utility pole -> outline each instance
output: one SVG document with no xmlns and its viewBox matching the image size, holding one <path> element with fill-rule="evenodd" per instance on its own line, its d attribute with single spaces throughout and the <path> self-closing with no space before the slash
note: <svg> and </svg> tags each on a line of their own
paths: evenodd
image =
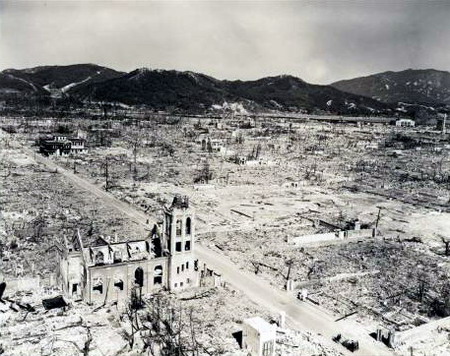
<svg viewBox="0 0 450 356">
<path fill-rule="evenodd" d="M 290 277 L 291 269 L 294 262 L 291 258 L 290 260 L 286 261 L 286 265 L 288 266 L 287 277 L 286 275 L 286 280 L 289 281 Z"/>
<path fill-rule="evenodd" d="M 445 135 L 446 133 L 446 125 L 447 113 L 444 113 L 443 115 L 443 119 L 442 134 Z"/>
<path fill-rule="evenodd" d="M 378 227 L 381 215 L 381 209 L 383 208 L 379 207 L 377 218 L 375 226 L 375 235 L 379 234 L 378 233 Z"/>
<path fill-rule="evenodd" d="M 109 187 L 109 162 L 108 157 L 106 157 L 105 166 L 105 190 L 108 191 Z"/>
</svg>

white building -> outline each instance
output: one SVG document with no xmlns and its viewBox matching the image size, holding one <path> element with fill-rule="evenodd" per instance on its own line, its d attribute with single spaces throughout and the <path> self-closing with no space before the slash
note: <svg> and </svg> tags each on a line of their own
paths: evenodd
<svg viewBox="0 0 450 356">
<path fill-rule="evenodd" d="M 149 236 L 140 240 L 113 241 L 99 236 L 95 241 L 88 243 L 83 241 L 83 237 L 78 233 L 71 242 L 66 241 L 66 245 L 60 255 L 60 264 L 59 275 L 63 291 L 69 299 L 81 299 L 88 303 L 121 302 L 128 300 L 132 294 L 141 295 L 156 292 L 162 287 L 173 291 L 198 286 L 198 268 L 194 253 L 195 232 L 194 215 L 190 208 L 187 197 L 175 197 L 171 206 L 164 209 L 164 219 L 161 225 L 155 227 Z"/>
<path fill-rule="evenodd" d="M 400 119 L 396 121 L 396 126 L 399 127 L 415 127 L 415 121 L 410 119 Z"/>
<path fill-rule="evenodd" d="M 88 151 L 85 147 L 85 139 L 77 137 L 72 138 L 62 135 L 55 135 L 49 139 L 45 138 L 39 140 L 39 145 L 40 153 L 46 156 L 55 155 L 53 154 L 64 156 L 71 154 L 76 154 L 85 153 Z"/>
<path fill-rule="evenodd" d="M 242 348 L 249 352 L 249 355 L 254 356 L 275 356 L 276 334 L 276 326 L 270 324 L 260 317 L 255 317 L 244 320 L 243 324 L 242 341 Z"/>
</svg>

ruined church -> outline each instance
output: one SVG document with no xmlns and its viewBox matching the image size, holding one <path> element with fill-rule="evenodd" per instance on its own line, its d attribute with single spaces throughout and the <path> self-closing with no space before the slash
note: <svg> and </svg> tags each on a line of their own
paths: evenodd
<svg viewBox="0 0 450 356">
<path fill-rule="evenodd" d="M 78 231 L 73 240 L 65 243 L 65 247 L 61 253 L 59 263 L 60 268 L 59 275 L 62 288 L 66 296 L 74 300 L 81 299 L 89 303 L 124 301 L 134 293 L 141 295 L 154 292 L 162 288 L 174 291 L 198 285 L 198 265 L 194 255 L 195 229 L 194 216 L 187 197 L 176 196 L 170 206 L 164 208 L 164 216 L 163 221 L 155 225 L 148 237 L 140 240 L 126 241 L 120 242 L 100 237 L 87 245 Z"/>
</svg>

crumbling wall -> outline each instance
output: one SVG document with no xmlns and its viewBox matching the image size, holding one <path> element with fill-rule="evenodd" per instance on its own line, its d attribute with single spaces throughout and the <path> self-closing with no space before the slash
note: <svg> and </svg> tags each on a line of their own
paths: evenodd
<svg viewBox="0 0 450 356">
<path fill-rule="evenodd" d="M 330 241 L 335 240 L 339 238 L 339 236 L 337 232 L 328 232 L 330 233 L 313 234 L 290 238 L 288 242 L 296 244 L 306 244 L 325 241 Z"/>
<path fill-rule="evenodd" d="M 297 237 L 289 238 L 287 242 L 293 243 L 299 245 L 307 244 L 311 244 L 321 242 L 341 240 L 350 239 L 365 238 L 369 238 L 375 236 L 375 229 L 361 229 L 359 230 L 351 230 L 331 232 L 326 233 L 306 235 Z"/>
</svg>

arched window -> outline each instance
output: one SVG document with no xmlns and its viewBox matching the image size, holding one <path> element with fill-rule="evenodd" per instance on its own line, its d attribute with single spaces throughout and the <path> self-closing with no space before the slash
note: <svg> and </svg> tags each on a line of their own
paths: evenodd
<svg viewBox="0 0 450 356">
<path fill-rule="evenodd" d="M 117 263 L 122 262 L 122 255 L 121 251 L 114 251 L 113 257 L 114 261 L 114 263 Z"/>
<path fill-rule="evenodd" d="M 182 222 L 181 220 L 177 220 L 176 223 L 176 236 L 181 236 L 182 226 Z"/>
<path fill-rule="evenodd" d="M 163 268 L 161 265 L 156 265 L 154 269 L 154 279 L 153 284 L 156 285 L 158 284 L 162 284 Z"/>
<path fill-rule="evenodd" d="M 143 287 L 144 283 L 144 272 L 142 268 L 140 267 L 138 267 L 135 271 L 135 285 L 136 283 L 139 287 Z"/>
<path fill-rule="evenodd" d="M 99 251 L 98 251 L 95 256 L 95 262 L 96 266 L 98 264 L 103 264 L 104 262 L 104 256 L 103 252 Z"/>
<path fill-rule="evenodd" d="M 190 235 L 191 233 L 191 219 L 189 216 L 186 220 L 186 235 Z"/>
</svg>

